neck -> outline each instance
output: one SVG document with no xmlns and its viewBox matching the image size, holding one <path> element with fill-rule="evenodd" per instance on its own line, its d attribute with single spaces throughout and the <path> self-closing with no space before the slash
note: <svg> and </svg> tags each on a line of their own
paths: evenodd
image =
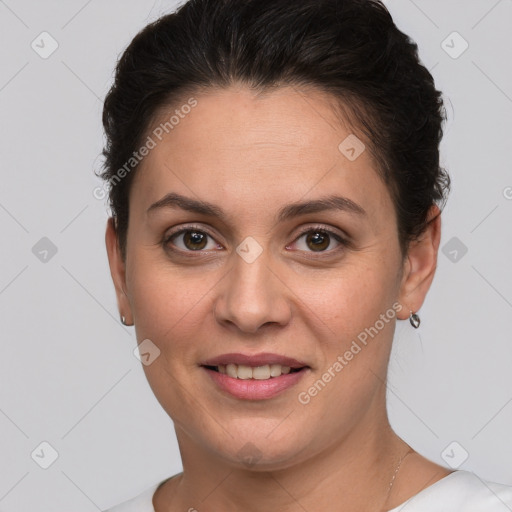
<svg viewBox="0 0 512 512">
<path fill-rule="evenodd" d="M 278 469 L 259 471 L 255 467 L 246 469 L 231 464 L 205 452 L 178 427 L 176 428 L 183 464 L 183 474 L 176 478 L 172 491 L 166 497 L 162 510 L 170 510 L 170 501 L 174 510 L 198 510 L 208 512 L 222 510 L 227 512 L 243 510 L 250 512 L 265 510 L 277 510 L 285 512 L 302 512 L 306 510 L 331 510 L 334 502 L 337 509 L 352 512 L 363 510 L 387 511 L 389 485 L 398 463 L 409 447 L 391 429 L 385 411 L 381 410 L 378 418 L 374 414 L 358 425 L 342 439 L 329 445 L 312 456 Z"/>
</svg>

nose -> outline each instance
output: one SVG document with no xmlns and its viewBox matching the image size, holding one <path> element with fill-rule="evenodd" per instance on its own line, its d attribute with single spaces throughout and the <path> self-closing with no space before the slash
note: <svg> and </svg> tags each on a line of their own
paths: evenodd
<svg viewBox="0 0 512 512">
<path fill-rule="evenodd" d="M 218 294 L 214 302 L 214 315 L 218 323 L 226 327 L 236 328 L 245 333 L 255 333 L 265 325 L 284 326 L 289 323 L 291 316 L 291 310 L 290 291 L 278 270 L 272 268 L 265 249 L 256 260 L 249 263 L 237 254 L 233 254 L 234 261 L 230 271 L 219 283 L 217 290 Z"/>
</svg>

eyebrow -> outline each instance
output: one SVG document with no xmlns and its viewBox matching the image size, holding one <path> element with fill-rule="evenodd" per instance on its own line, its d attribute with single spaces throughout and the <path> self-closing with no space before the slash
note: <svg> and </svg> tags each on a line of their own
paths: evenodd
<svg viewBox="0 0 512 512">
<path fill-rule="evenodd" d="M 368 216 L 366 212 L 361 206 L 349 199 L 342 196 L 331 195 L 322 198 L 289 204 L 280 209 L 277 215 L 278 222 L 282 222 L 295 217 L 306 214 L 332 210 L 342 211 L 363 217 Z M 219 207 L 211 203 L 205 201 L 193 199 L 173 192 L 171 192 L 150 206 L 146 212 L 148 214 L 164 208 L 180 208 L 184 210 L 208 216 L 216 217 L 226 223 L 227 214 Z"/>
</svg>

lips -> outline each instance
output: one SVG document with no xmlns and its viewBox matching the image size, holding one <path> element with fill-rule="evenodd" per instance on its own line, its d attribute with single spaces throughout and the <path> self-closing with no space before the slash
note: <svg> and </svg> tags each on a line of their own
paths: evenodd
<svg viewBox="0 0 512 512">
<path fill-rule="evenodd" d="M 291 357 L 266 352 L 252 355 L 236 353 L 225 354 L 203 361 L 200 365 L 219 391 L 240 400 L 265 400 L 273 398 L 291 388 L 311 372 L 311 368 L 304 362 Z"/>
<path fill-rule="evenodd" d="M 272 398 L 282 393 L 286 390 L 294 386 L 311 371 L 310 367 L 304 362 L 282 355 L 270 353 L 263 353 L 252 355 L 235 353 L 221 355 L 204 361 L 200 365 L 220 391 L 241 400 L 263 400 Z"/>
</svg>

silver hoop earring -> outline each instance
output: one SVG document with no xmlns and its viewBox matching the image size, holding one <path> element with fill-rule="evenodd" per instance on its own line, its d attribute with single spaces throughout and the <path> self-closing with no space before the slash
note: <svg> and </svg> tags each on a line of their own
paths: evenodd
<svg viewBox="0 0 512 512">
<path fill-rule="evenodd" d="M 409 319 L 412 326 L 417 329 L 420 325 L 420 319 L 418 315 L 417 314 L 410 311 L 410 314 Z"/>
<path fill-rule="evenodd" d="M 125 316 L 121 316 L 121 321 L 123 325 L 127 326 L 126 320 Z"/>
</svg>

